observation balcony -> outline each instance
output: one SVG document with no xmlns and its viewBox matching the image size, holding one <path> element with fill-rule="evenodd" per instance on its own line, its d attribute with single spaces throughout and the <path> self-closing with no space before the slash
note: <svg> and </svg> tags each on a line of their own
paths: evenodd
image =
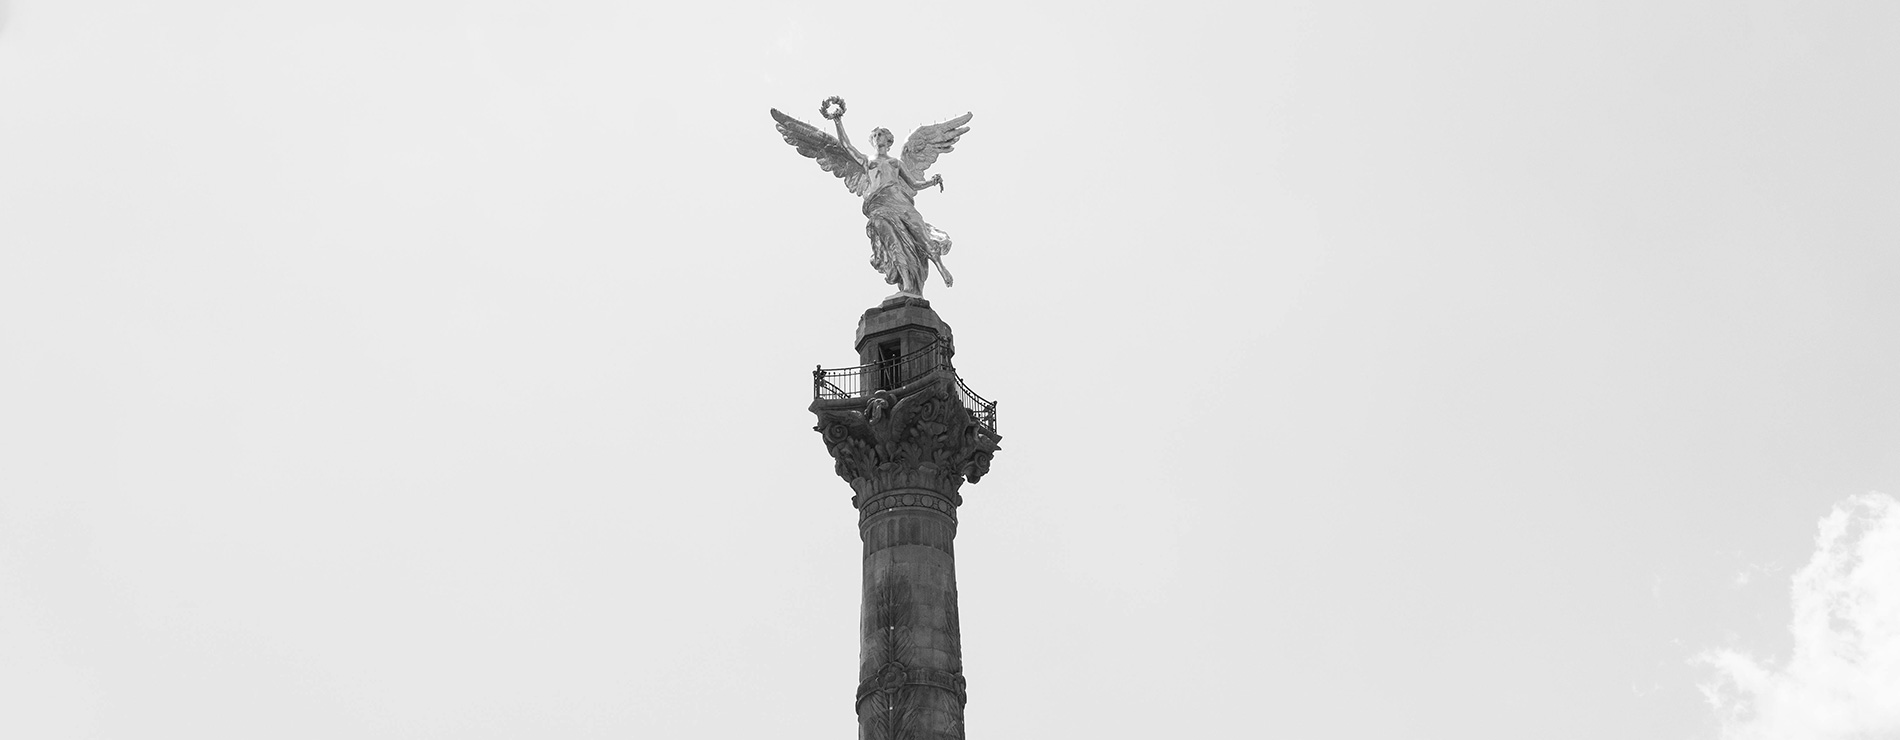
<svg viewBox="0 0 1900 740">
<path fill-rule="evenodd" d="M 992 434 L 997 434 L 997 404 L 978 395 L 958 376 L 950 361 L 953 351 L 946 339 L 938 338 L 907 354 L 857 366 L 844 368 L 818 368 L 813 371 L 814 401 L 867 401 L 875 391 L 886 390 L 901 398 L 933 381 L 947 379 L 952 381 L 961 404 L 971 414 L 972 420 Z"/>
</svg>

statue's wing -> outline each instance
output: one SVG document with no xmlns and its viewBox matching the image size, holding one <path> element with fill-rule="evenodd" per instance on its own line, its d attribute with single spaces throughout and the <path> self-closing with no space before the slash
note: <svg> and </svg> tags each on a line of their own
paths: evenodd
<svg viewBox="0 0 1900 740">
<path fill-rule="evenodd" d="M 965 125 L 972 117 L 971 112 L 938 124 L 923 126 L 914 131 L 906 142 L 902 151 L 902 162 L 915 174 L 921 176 L 937 159 L 940 154 L 952 151 L 960 136 L 969 131 Z"/>
<path fill-rule="evenodd" d="M 869 180 L 868 174 L 858 158 L 834 137 L 815 127 L 772 109 L 771 114 L 777 122 L 777 129 L 787 143 L 795 147 L 801 155 L 815 159 L 823 170 L 843 180 L 848 190 L 855 195 L 863 195 Z"/>
</svg>

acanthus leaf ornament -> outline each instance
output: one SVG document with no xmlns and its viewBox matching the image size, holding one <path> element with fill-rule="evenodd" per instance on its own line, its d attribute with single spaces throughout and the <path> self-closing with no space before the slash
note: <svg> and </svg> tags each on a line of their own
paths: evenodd
<svg viewBox="0 0 1900 740">
<path fill-rule="evenodd" d="M 901 398 L 886 390 L 877 390 L 857 408 L 839 408 L 813 404 L 819 418 L 814 430 L 820 433 L 835 462 L 835 472 L 865 495 L 898 487 L 919 487 L 952 495 L 963 481 L 976 482 L 987 472 L 994 454 L 999 448 L 1000 436 L 981 425 L 957 399 L 953 378 L 945 378 L 914 388 Z"/>
</svg>

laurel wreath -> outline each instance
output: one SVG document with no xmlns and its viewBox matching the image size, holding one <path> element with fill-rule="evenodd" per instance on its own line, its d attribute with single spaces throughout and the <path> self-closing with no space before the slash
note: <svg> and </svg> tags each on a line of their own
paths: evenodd
<svg viewBox="0 0 1900 740">
<path fill-rule="evenodd" d="M 827 120 L 836 120 L 842 117 L 845 113 L 846 109 L 844 101 L 841 97 L 833 96 L 822 101 L 820 107 L 820 115 Z M 836 106 L 835 114 L 831 111 L 834 103 Z"/>
</svg>

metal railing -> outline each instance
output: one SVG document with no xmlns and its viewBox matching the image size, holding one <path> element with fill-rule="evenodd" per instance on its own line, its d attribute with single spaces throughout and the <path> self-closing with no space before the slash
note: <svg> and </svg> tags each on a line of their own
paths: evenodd
<svg viewBox="0 0 1900 740">
<path fill-rule="evenodd" d="M 848 399 L 866 396 L 876 389 L 895 390 L 940 368 L 949 369 L 946 353 L 942 352 L 941 342 L 934 342 L 901 357 L 847 368 L 814 369 L 814 398 L 819 399 Z"/>
<path fill-rule="evenodd" d="M 963 404 L 970 412 L 975 421 L 993 432 L 997 431 L 997 402 L 986 400 L 969 388 L 960 377 L 953 374 L 959 393 L 959 398 Z"/>
<path fill-rule="evenodd" d="M 977 422 L 994 432 L 996 428 L 996 403 L 985 399 L 970 389 L 956 373 L 949 361 L 948 347 L 941 339 L 901 357 L 847 368 L 818 368 L 813 371 L 814 398 L 820 400 L 846 400 L 864 397 L 879 389 L 895 390 L 939 371 L 947 373 L 956 381 L 959 399 Z"/>
</svg>

